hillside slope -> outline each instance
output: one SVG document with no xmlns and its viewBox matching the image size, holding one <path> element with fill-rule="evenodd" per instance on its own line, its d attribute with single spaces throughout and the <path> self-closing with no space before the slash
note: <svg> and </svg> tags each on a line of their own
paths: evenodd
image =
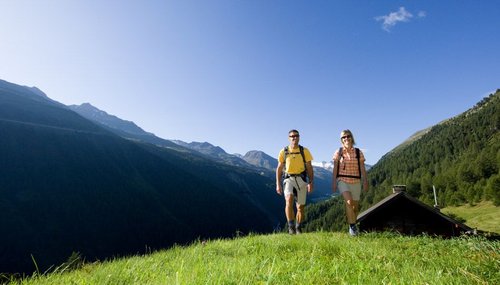
<svg viewBox="0 0 500 285">
<path fill-rule="evenodd" d="M 451 214 L 464 220 L 467 225 L 471 227 L 482 231 L 495 233 L 500 234 L 500 207 L 496 206 L 495 207 L 491 201 L 484 201 L 479 203 L 472 206 L 470 205 L 464 205 L 456 207 L 447 207 L 442 209 L 441 211 L 449 216 Z"/>
<path fill-rule="evenodd" d="M 499 243 L 476 239 L 454 239 L 446 240 L 427 237 L 406 237 L 395 235 L 364 235 L 357 238 L 351 238 L 346 234 L 322 232 L 323 233 L 307 233 L 300 236 L 291 236 L 283 234 L 252 236 L 230 240 L 218 240 L 198 242 L 186 247 L 178 247 L 165 251 L 102 263 L 84 265 L 81 269 L 61 274 L 54 274 L 24 280 L 23 284 L 214 284 L 498 284 L 500 280 L 500 272 L 498 271 Z"/>
<path fill-rule="evenodd" d="M 449 205 L 459 205 L 465 203 L 474 203 L 483 200 L 490 200 L 500 205 L 500 89 L 485 98 L 468 111 L 434 126 L 419 138 L 398 148 L 384 156 L 369 172 L 369 177 L 374 190 L 365 197 L 363 205 L 367 206 L 380 200 L 388 194 L 393 184 L 406 184 L 411 195 L 430 204 L 433 203 L 432 186 L 434 184 L 438 192 L 438 204 L 442 207 Z"/>
<path fill-rule="evenodd" d="M 484 200 L 492 201 L 497 207 L 500 203 L 500 89 L 485 98 L 469 110 L 455 117 L 446 120 L 428 129 L 418 132 L 393 150 L 383 156 L 381 160 L 368 171 L 368 176 L 371 184 L 370 189 L 366 194 L 362 194 L 362 210 L 366 209 L 388 196 L 392 191 L 392 185 L 403 184 L 407 185 L 407 192 L 412 196 L 430 205 L 434 205 L 433 184 L 437 190 L 438 205 L 442 207 L 465 204 L 474 204 Z M 340 231 L 346 226 L 342 199 L 332 199 L 319 204 L 311 205 L 307 208 L 309 229 L 326 229 Z"/>
<path fill-rule="evenodd" d="M 282 216 L 282 201 L 273 191 L 270 180 L 256 174 L 218 164 L 199 156 L 149 144 L 137 143 L 122 138 L 85 119 L 62 105 L 33 93 L 31 89 L 1 81 L 0 86 L 0 176 L 0 226 L 3 230 L 0 236 L 0 272 L 31 272 L 35 269 L 32 255 L 41 270 L 61 263 L 74 252 L 79 252 L 88 260 L 99 259 L 167 247 L 177 243 L 186 243 L 198 238 L 209 238 L 233 236 L 238 232 L 271 232 Z"/>
<path fill-rule="evenodd" d="M 133 122 L 125 120 L 109 114 L 104 111 L 97 108 L 88 103 L 85 103 L 80 105 L 73 105 L 67 106 L 72 110 L 91 121 L 111 132 L 117 135 L 130 140 L 150 143 L 159 146 L 171 148 L 185 151 L 186 149 L 179 148 L 177 144 L 170 141 L 158 137 L 151 133 L 145 131 Z"/>
</svg>

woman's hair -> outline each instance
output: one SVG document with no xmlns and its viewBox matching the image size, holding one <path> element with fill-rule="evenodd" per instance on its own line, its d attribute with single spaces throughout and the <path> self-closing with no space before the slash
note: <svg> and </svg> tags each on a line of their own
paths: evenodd
<svg viewBox="0 0 500 285">
<path fill-rule="evenodd" d="M 349 129 L 345 129 L 347 130 L 343 130 L 340 134 L 340 139 L 342 146 L 343 144 L 342 137 L 346 135 L 352 136 L 351 137 L 353 145 L 355 145 L 355 139 L 352 133 Z"/>
</svg>

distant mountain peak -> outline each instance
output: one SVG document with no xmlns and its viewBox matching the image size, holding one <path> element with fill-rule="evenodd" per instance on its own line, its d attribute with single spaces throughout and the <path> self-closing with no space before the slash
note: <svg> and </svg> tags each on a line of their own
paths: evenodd
<svg viewBox="0 0 500 285">
<path fill-rule="evenodd" d="M 208 142 L 196 142 L 194 141 L 190 143 L 187 143 L 187 146 L 190 148 L 206 154 L 218 156 L 226 156 L 228 155 L 225 150 L 218 146 L 216 146 Z M 179 143 L 179 141 L 176 142 Z"/>
<path fill-rule="evenodd" d="M 38 88 L 36 87 L 26 87 L 35 94 L 45 98 L 48 99 L 50 98 L 42 91 Z"/>
<path fill-rule="evenodd" d="M 105 111 L 100 110 L 94 106 L 89 103 L 81 103 L 83 104 L 79 105 L 81 108 L 85 108 L 88 109 L 86 108 L 93 110 L 98 110 L 103 112 L 106 113 Z"/>
<path fill-rule="evenodd" d="M 277 160 L 274 158 L 261 151 L 253 150 L 252 151 L 248 151 L 243 157 L 244 160 L 250 164 L 260 167 L 262 167 L 270 170 L 274 170 L 277 166 Z"/>
<path fill-rule="evenodd" d="M 15 92 L 17 96 L 21 96 L 33 100 L 40 102 L 49 102 L 56 105 L 60 107 L 65 105 L 51 99 L 42 91 L 36 87 L 30 87 L 22 85 L 19 85 L 0 79 L 0 91 L 8 91 Z"/>
<path fill-rule="evenodd" d="M 103 125 L 112 129 L 122 130 L 127 133 L 138 135 L 142 135 L 146 134 L 153 135 L 146 132 L 141 128 L 131 121 L 124 120 L 117 117 L 99 109 L 89 103 L 84 103 L 80 105 L 73 105 L 67 106 L 72 110 L 78 113 L 82 116 L 93 121 L 96 121 Z"/>
<path fill-rule="evenodd" d="M 95 116 L 110 116 L 108 117 L 119 119 L 118 117 L 111 115 L 104 111 L 97 108 L 89 103 L 83 103 L 80 105 L 70 105 L 69 107 L 74 110 L 77 110 L 81 112 L 86 112 Z M 121 120 L 124 121 L 126 120 Z"/>
<path fill-rule="evenodd" d="M 191 142 L 191 144 L 196 144 L 200 147 L 213 147 L 218 148 L 216 147 L 220 148 L 221 147 L 215 146 L 207 142 Z"/>
</svg>

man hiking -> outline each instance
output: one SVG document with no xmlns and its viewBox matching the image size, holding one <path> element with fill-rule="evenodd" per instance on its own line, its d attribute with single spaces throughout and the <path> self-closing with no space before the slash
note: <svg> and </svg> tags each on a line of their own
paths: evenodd
<svg viewBox="0 0 500 285">
<path fill-rule="evenodd" d="M 308 149 L 299 145 L 300 135 L 296 129 L 289 131 L 289 145 L 280 151 L 278 158 L 278 165 L 276 171 L 276 191 L 281 196 L 283 192 L 286 201 L 285 212 L 288 224 L 288 230 L 289 234 L 301 234 L 301 225 L 303 221 L 307 193 L 313 192 L 313 185 L 314 177 L 312 164 L 311 164 L 313 157 Z M 297 208 L 297 212 L 295 216 L 293 204 L 294 200 Z M 284 178 L 282 186 L 282 178 Z"/>
</svg>

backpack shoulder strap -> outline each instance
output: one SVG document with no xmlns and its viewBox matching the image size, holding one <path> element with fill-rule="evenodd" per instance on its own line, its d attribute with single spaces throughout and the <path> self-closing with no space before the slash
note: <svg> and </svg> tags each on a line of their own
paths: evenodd
<svg viewBox="0 0 500 285">
<path fill-rule="evenodd" d="M 310 181 L 311 177 L 308 177 L 307 166 L 304 151 L 304 147 L 300 145 L 299 146 L 300 154 L 301 154 L 304 166 L 303 178 L 306 182 Z"/>
<path fill-rule="evenodd" d="M 306 163 L 304 151 L 304 147 L 300 145 L 299 146 L 300 154 L 301 154 L 304 164 L 304 168 L 306 165 Z"/>
<path fill-rule="evenodd" d="M 358 164 L 358 172 L 360 177 L 361 177 L 361 173 L 360 160 L 360 150 L 359 148 L 355 148 L 356 155 Z"/>
<path fill-rule="evenodd" d="M 284 177 L 287 170 L 286 169 L 286 158 L 289 153 L 288 145 L 287 147 L 286 145 L 283 149 L 284 153 L 284 157 L 283 155 L 284 161 L 283 176 Z"/>
</svg>

